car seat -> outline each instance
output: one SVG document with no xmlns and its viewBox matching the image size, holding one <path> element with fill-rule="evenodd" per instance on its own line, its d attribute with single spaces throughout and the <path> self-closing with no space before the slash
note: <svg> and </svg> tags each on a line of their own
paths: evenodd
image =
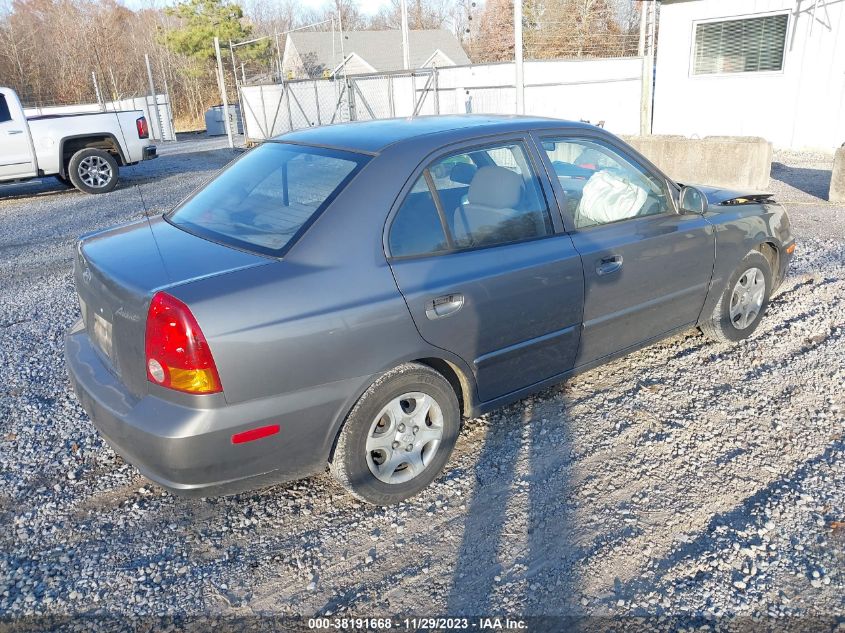
<svg viewBox="0 0 845 633">
<path fill-rule="evenodd" d="M 486 166 L 478 169 L 471 182 L 467 197 L 467 203 L 459 206 L 453 213 L 453 233 L 457 243 L 463 245 L 477 245 L 489 242 L 506 242 L 544 234 L 545 227 L 541 213 L 536 211 L 527 213 L 521 209 L 524 191 L 523 178 L 518 174 L 501 166 Z"/>
</svg>

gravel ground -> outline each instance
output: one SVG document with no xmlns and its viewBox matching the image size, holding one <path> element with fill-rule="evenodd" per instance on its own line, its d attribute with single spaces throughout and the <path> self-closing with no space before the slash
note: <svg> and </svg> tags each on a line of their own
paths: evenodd
<svg viewBox="0 0 845 633">
<path fill-rule="evenodd" d="M 21 628 L 45 628 L 30 616 L 161 616 L 350 615 L 647 616 L 669 628 L 758 621 L 799 624 L 818 630 L 845 629 L 845 395 L 845 208 L 825 203 L 831 157 L 776 153 L 772 187 L 789 208 L 798 238 L 797 255 L 787 280 L 754 337 L 737 345 L 716 345 L 694 332 L 678 336 L 466 424 L 446 473 L 413 501 L 389 508 L 365 507 L 340 491 L 327 475 L 232 498 L 187 500 L 171 496 L 143 479 L 101 440 L 69 389 L 62 357 L 62 335 L 79 313 L 70 276 L 71 247 L 77 235 L 141 216 L 139 188 L 151 212 L 167 209 L 234 156 L 221 141 L 197 139 L 164 148 L 160 159 L 125 171 L 118 191 L 89 197 L 52 181 L 0 188 L 0 596 L 0 620 Z M 563 620 L 534 621 L 534 628 L 561 628 Z"/>
</svg>

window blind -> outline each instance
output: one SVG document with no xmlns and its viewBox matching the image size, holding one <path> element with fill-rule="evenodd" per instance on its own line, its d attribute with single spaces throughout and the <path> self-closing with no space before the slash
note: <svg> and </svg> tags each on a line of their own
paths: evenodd
<svg viewBox="0 0 845 633">
<path fill-rule="evenodd" d="M 782 70 L 788 20 L 788 14 L 779 14 L 759 17 L 697 24 L 695 32 L 695 46 L 693 75 L 771 71 Z"/>
</svg>

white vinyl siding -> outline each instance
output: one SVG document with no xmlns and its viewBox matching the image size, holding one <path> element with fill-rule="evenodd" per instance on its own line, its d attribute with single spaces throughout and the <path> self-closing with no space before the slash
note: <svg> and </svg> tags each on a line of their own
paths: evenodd
<svg viewBox="0 0 845 633">
<path fill-rule="evenodd" d="M 730 73 L 750 73 L 782 70 L 788 21 L 788 14 L 777 14 L 759 17 L 700 23 L 695 26 L 693 74 L 700 75 Z"/>
</svg>

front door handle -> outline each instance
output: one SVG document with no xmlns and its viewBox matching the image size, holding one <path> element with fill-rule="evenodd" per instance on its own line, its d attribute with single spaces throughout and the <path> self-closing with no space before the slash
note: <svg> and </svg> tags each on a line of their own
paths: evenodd
<svg viewBox="0 0 845 633">
<path fill-rule="evenodd" d="M 599 276 L 603 276 L 617 272 L 623 267 L 623 259 L 621 255 L 614 255 L 616 256 L 607 257 L 600 260 L 598 265 L 596 271 Z"/>
<path fill-rule="evenodd" d="M 456 293 L 440 296 L 430 301 L 426 306 L 426 315 L 428 319 L 433 320 L 445 317 L 455 313 L 463 307 L 464 303 L 464 294 Z"/>
<path fill-rule="evenodd" d="M 23 130 L 9 130 L 8 133 L 9 135 L 13 135 L 22 134 L 23 132 Z"/>
</svg>

